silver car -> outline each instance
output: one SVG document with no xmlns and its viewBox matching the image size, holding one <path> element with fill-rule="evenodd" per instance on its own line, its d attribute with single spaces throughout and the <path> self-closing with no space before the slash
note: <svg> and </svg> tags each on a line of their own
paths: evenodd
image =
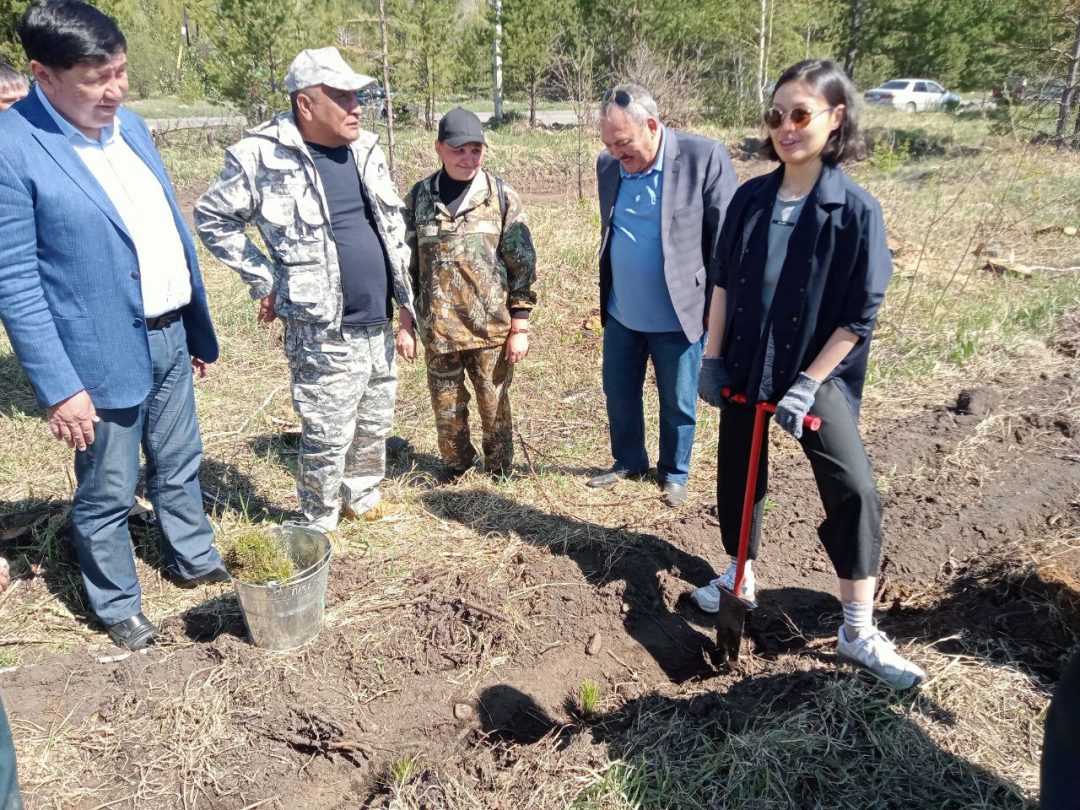
<svg viewBox="0 0 1080 810">
<path fill-rule="evenodd" d="M 961 102 L 960 97 L 947 91 L 939 84 L 931 80 L 922 78 L 901 78 L 887 81 L 880 86 L 864 93 L 864 100 L 869 104 L 880 104 L 911 112 L 917 112 L 955 109 Z"/>
</svg>

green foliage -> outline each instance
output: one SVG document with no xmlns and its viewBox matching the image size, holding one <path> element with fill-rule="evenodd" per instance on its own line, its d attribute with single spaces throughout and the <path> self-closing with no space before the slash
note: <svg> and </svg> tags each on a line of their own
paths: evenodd
<svg viewBox="0 0 1080 810">
<path fill-rule="evenodd" d="M 129 92 L 135 99 L 177 93 L 180 79 L 178 68 L 181 44 L 181 28 L 183 21 L 183 8 L 170 0 L 99 0 L 95 5 L 115 19 L 123 32 L 128 45 Z"/>
<path fill-rule="evenodd" d="M 901 138 L 898 143 L 894 137 L 881 137 L 873 140 L 871 155 L 876 167 L 886 174 L 894 172 L 908 162 L 911 158 L 911 140 L 907 138 Z"/>
<path fill-rule="evenodd" d="M 478 14 L 470 19 L 466 19 L 458 36 L 455 58 L 453 88 L 455 92 L 471 97 L 490 97 L 492 86 L 492 66 L 491 62 L 493 27 L 486 15 Z"/>
<path fill-rule="evenodd" d="M 579 686 L 578 695 L 580 710 L 585 717 L 590 717 L 594 715 L 598 706 L 600 694 L 600 689 L 599 684 L 594 680 L 588 679 L 581 682 Z"/>
<path fill-rule="evenodd" d="M 511 88 L 517 88 L 527 91 L 530 99 L 530 123 L 535 123 L 536 100 L 539 87 L 555 60 L 560 37 L 571 17 L 572 10 L 568 0 L 547 0 L 543 3 L 532 0 L 503 0 L 504 62 L 507 81 Z"/>
<path fill-rule="evenodd" d="M 198 64 L 212 97 L 232 103 L 252 121 L 262 120 L 289 107 L 283 80 L 291 62 L 301 50 L 333 43 L 340 16 L 328 0 L 248 0 L 220 0 L 215 7 L 206 0 L 200 0 L 199 14 L 200 29 L 207 42 L 200 43 Z"/>
<path fill-rule="evenodd" d="M 389 0 L 388 11 L 394 19 L 399 52 L 404 50 L 404 58 L 399 62 L 396 78 L 397 88 L 414 91 L 423 101 L 423 120 L 428 129 L 433 129 L 436 117 L 436 98 L 442 92 L 452 87 L 455 50 L 446 44 L 454 40 L 461 22 L 453 0 Z M 490 64 L 490 56 L 485 53 L 481 58 Z"/>
<path fill-rule="evenodd" d="M 0 57 L 20 69 L 25 68 L 25 56 L 16 34 L 16 24 L 30 0 L 0 0 Z"/>
<path fill-rule="evenodd" d="M 281 534 L 271 534 L 256 528 L 251 528 L 240 534 L 225 555 L 225 561 L 229 571 L 238 581 L 254 585 L 264 585 L 270 582 L 283 582 L 294 574 L 294 565 L 289 557 Z"/>
<path fill-rule="evenodd" d="M 418 756 L 414 755 L 406 755 L 399 758 L 392 763 L 390 773 L 390 786 L 399 790 L 403 789 L 418 776 L 421 771 L 421 764 Z"/>
</svg>

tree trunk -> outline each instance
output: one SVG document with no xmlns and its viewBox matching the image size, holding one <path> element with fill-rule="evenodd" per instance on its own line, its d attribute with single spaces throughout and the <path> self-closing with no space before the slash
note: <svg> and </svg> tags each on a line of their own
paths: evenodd
<svg viewBox="0 0 1080 810">
<path fill-rule="evenodd" d="M 383 74 L 383 85 L 385 96 L 385 110 L 388 141 L 387 145 L 389 169 L 392 180 L 395 175 L 395 146 L 392 99 L 389 77 L 387 22 L 385 7 L 385 0 L 379 0 L 379 9 L 381 44 L 381 54 Z"/>
<path fill-rule="evenodd" d="M 502 32 L 502 23 L 501 19 L 502 7 L 502 0 L 492 0 L 494 12 L 493 57 L 493 103 L 494 109 L 493 118 L 497 121 L 501 121 L 503 117 L 503 75 L 501 46 Z"/>
<path fill-rule="evenodd" d="M 530 85 L 530 114 L 529 119 L 530 127 L 535 128 L 537 125 L 537 91 L 539 78 L 534 72 Z"/>
<path fill-rule="evenodd" d="M 767 25 L 768 19 L 767 15 L 768 7 L 768 0 L 760 0 L 759 50 L 757 77 L 757 98 L 759 106 L 764 107 L 765 71 Z"/>
<path fill-rule="evenodd" d="M 772 83 L 767 81 L 770 74 L 769 69 L 773 36 L 773 23 L 776 3 L 774 2 L 770 5 L 768 17 L 767 35 L 765 47 L 765 53 L 763 77 L 766 79 L 766 84 Z"/>
<path fill-rule="evenodd" d="M 1059 145 L 1064 143 L 1066 126 L 1077 95 L 1077 82 L 1080 75 L 1080 15 L 1072 21 L 1075 27 L 1073 46 L 1068 59 L 1068 70 L 1065 89 L 1060 102 L 1056 133 L 1056 140 Z"/>
<path fill-rule="evenodd" d="M 427 57 L 424 74 L 426 87 L 425 88 L 425 128 L 429 131 L 433 129 L 435 125 L 435 97 L 434 78 L 430 58 Z"/>
<path fill-rule="evenodd" d="M 857 64 L 861 40 L 864 5 L 864 0 L 850 0 L 851 6 L 851 12 L 849 33 L 844 63 L 844 70 L 849 77 L 853 77 Z"/>
</svg>

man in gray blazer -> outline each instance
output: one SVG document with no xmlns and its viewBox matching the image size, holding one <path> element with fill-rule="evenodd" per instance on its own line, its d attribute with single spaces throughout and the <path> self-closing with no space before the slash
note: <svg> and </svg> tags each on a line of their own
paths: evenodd
<svg viewBox="0 0 1080 810">
<path fill-rule="evenodd" d="M 706 267 L 714 250 L 726 210 L 738 183 L 727 149 L 716 141 L 662 126 L 655 101 L 639 84 L 622 84 L 605 93 L 600 110 L 600 132 L 607 151 L 598 157 L 597 172 L 602 231 L 600 258 L 601 321 L 604 327 L 603 380 L 614 464 L 610 470 L 587 481 L 589 487 L 609 487 L 622 478 L 643 477 L 650 469 L 644 430 L 643 390 L 648 358 L 652 360 L 660 403 L 660 429 L 657 471 L 666 504 L 677 507 L 684 499 L 696 422 L 697 387 L 707 309 Z"/>
</svg>

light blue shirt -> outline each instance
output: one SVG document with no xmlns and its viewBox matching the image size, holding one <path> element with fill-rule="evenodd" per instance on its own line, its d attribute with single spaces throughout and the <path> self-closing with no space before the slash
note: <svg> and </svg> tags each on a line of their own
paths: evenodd
<svg viewBox="0 0 1080 810">
<path fill-rule="evenodd" d="M 672 302 L 664 274 L 664 262 L 661 238 L 661 211 L 666 130 L 662 130 L 657 156 L 652 166 L 642 173 L 630 173 L 620 164 L 620 182 L 612 214 L 610 229 L 610 257 L 612 272 L 612 287 L 608 302 L 608 313 L 629 329 L 644 332 L 682 332 L 682 327 Z"/>
<path fill-rule="evenodd" d="M 184 249 L 170 205 L 161 184 L 152 171 L 120 134 L 120 120 L 116 118 L 113 125 L 102 127 L 99 140 L 90 139 L 56 111 L 37 84 L 34 91 L 42 105 L 110 200 L 122 220 L 136 250 L 145 317 L 155 317 L 185 306 L 191 299 L 191 278 Z"/>
</svg>

